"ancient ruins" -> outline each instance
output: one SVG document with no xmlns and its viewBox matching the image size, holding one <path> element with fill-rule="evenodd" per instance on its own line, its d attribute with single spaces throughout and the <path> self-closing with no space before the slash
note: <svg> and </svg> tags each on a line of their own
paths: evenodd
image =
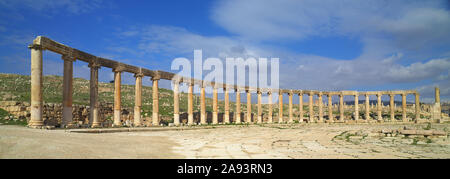
<svg viewBox="0 0 450 179">
<path fill-rule="evenodd" d="M 440 109 L 439 88 L 435 88 L 436 98 L 431 111 L 432 119 L 421 119 L 421 107 L 419 99 L 419 93 L 415 90 L 387 91 L 326 91 L 279 89 L 267 89 L 224 84 L 178 76 L 173 73 L 157 70 L 155 71 L 126 64 L 93 55 L 64 45 L 42 36 L 38 36 L 29 47 L 31 51 L 31 119 L 29 123 L 29 127 L 40 128 L 44 126 L 43 115 L 43 99 L 42 95 L 43 73 L 43 50 L 48 50 L 62 55 L 64 62 L 63 93 L 63 104 L 62 127 L 69 126 L 72 122 L 73 62 L 79 60 L 89 63 L 90 71 L 90 104 L 89 123 L 91 127 L 104 127 L 99 117 L 98 88 L 98 70 L 102 67 L 111 68 L 114 75 L 115 90 L 114 95 L 114 126 L 121 126 L 121 73 L 126 72 L 134 74 L 136 81 L 135 89 L 134 126 L 142 126 L 141 114 L 142 100 L 142 78 L 146 76 L 151 77 L 153 84 L 153 101 L 152 126 L 160 126 L 159 116 L 158 85 L 159 80 L 171 80 L 174 85 L 173 91 L 174 95 L 174 124 L 180 126 L 179 97 L 179 84 L 184 83 L 188 85 L 188 118 L 187 125 L 194 125 L 193 103 L 193 87 L 198 84 L 201 88 L 201 107 L 200 124 L 207 124 L 205 97 L 205 87 L 213 87 L 213 111 L 212 124 L 219 124 L 218 115 L 218 89 L 223 87 L 225 106 L 223 123 L 263 123 L 261 100 L 263 94 L 269 96 L 269 106 L 267 123 L 298 122 L 318 123 L 369 122 L 442 122 Z M 252 107 L 247 107 L 245 121 L 241 118 L 240 93 L 245 91 L 247 95 L 247 106 L 252 106 L 251 97 L 252 93 L 258 94 L 256 120 L 252 121 Z M 360 95 L 365 97 L 365 105 L 354 105 L 354 116 L 350 118 L 344 114 L 344 96 L 354 96 L 354 101 L 358 104 Z M 383 107 L 381 97 L 388 94 L 390 98 L 390 119 L 383 119 L 382 112 Z M 415 96 L 415 101 L 413 105 L 415 117 L 411 119 L 407 118 L 407 106 L 406 97 L 409 93 Z M 394 96 L 401 95 L 402 99 L 402 115 L 401 120 L 397 121 L 394 115 L 395 111 Z M 229 93 L 233 89 L 236 93 L 236 117 L 230 118 Z M 279 93 L 279 114 L 274 120 L 272 113 L 272 93 Z M 289 100 L 289 114 L 288 121 L 283 121 L 283 94 L 288 94 Z M 376 117 L 370 117 L 371 107 L 369 100 L 370 95 L 377 95 Z M 339 96 L 339 116 L 333 116 L 332 96 Z M 300 101 L 298 107 L 300 115 L 294 116 L 293 111 L 293 95 L 298 95 Z M 309 95 L 309 111 L 303 111 L 303 94 Z M 314 114 L 313 105 L 313 98 L 316 94 L 318 98 L 318 114 Z M 324 106 L 322 98 L 325 94 L 328 98 L 328 103 Z M 328 107 L 328 114 L 324 116 L 324 107 Z M 302 117 L 307 113 L 309 114 L 309 118 Z M 360 111 L 364 110 L 364 115 L 360 116 Z"/>
</svg>

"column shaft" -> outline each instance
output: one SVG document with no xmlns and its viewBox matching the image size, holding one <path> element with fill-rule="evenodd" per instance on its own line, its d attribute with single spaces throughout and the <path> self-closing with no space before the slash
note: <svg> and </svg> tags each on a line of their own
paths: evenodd
<svg viewBox="0 0 450 179">
<path fill-rule="evenodd" d="M 152 80 L 153 84 L 152 93 L 153 106 L 152 113 L 152 125 L 154 126 L 158 126 L 160 122 L 159 119 L 159 97 L 158 86 L 159 78 L 153 77 Z"/>
<path fill-rule="evenodd" d="M 206 86 L 202 85 L 201 90 L 201 102 L 200 106 L 201 108 L 200 115 L 201 119 L 200 117 L 200 123 L 204 125 L 205 124 L 207 124 L 206 114 L 206 110 L 205 95 L 205 87 Z"/>
<path fill-rule="evenodd" d="M 193 111 L 193 83 L 190 83 L 188 89 L 188 125 L 192 125 L 194 124 Z"/>
<path fill-rule="evenodd" d="M 395 118 L 395 111 L 394 104 L 395 106 L 394 101 L 394 95 L 392 94 L 388 95 L 390 96 L 390 120 L 393 121 L 391 122 L 396 121 Z"/>
<path fill-rule="evenodd" d="M 314 116 L 313 100 L 313 95 L 315 94 L 310 93 L 309 96 L 309 120 L 310 124 L 312 122 L 314 122 L 314 118 L 315 114 Z"/>
<path fill-rule="evenodd" d="M 420 97 L 419 93 L 415 93 L 415 120 L 417 123 L 420 119 L 420 101 L 419 97 Z"/>
<path fill-rule="evenodd" d="M 272 92 L 268 92 L 268 123 L 273 123 L 273 105 L 272 107 L 273 101 L 272 96 Z"/>
<path fill-rule="evenodd" d="M 143 75 L 141 74 L 135 74 L 135 97 L 134 116 L 134 126 L 141 126 L 142 124 L 141 116 L 142 100 L 142 79 Z"/>
<path fill-rule="evenodd" d="M 343 122 L 345 120 L 344 109 L 344 105 L 343 94 L 340 94 L 339 97 L 339 107 L 340 117 L 339 121 Z"/>
<path fill-rule="evenodd" d="M 289 123 L 293 123 L 293 94 L 291 91 L 289 94 L 289 110 L 288 108 L 289 116 Z"/>
<path fill-rule="evenodd" d="M 115 86 L 114 91 L 114 123 L 113 121 L 114 126 L 120 126 L 122 125 L 121 118 L 121 71 L 114 71 L 114 82 Z"/>
<path fill-rule="evenodd" d="M 283 94 L 280 90 L 278 97 L 279 95 L 279 112 L 278 123 L 284 122 L 283 121 Z"/>
<path fill-rule="evenodd" d="M 329 95 L 327 96 L 328 100 L 328 118 L 329 122 L 333 122 L 334 120 L 333 116 L 332 101 L 332 95 Z"/>
<path fill-rule="evenodd" d="M 37 127 L 42 126 L 44 125 L 43 118 L 43 101 L 42 94 L 43 78 L 42 74 L 43 68 L 43 63 L 42 50 L 40 46 L 37 45 L 33 45 L 29 47 L 31 50 L 31 112 L 31 117 L 30 121 L 28 125 L 32 127 Z"/>
<path fill-rule="evenodd" d="M 406 95 L 404 92 L 402 95 L 402 120 L 403 122 L 407 122 L 406 109 Z"/>
<path fill-rule="evenodd" d="M 303 93 L 298 94 L 299 96 L 299 122 L 302 123 L 303 121 L 304 114 L 303 105 Z"/>
<path fill-rule="evenodd" d="M 179 105 L 179 82 L 177 81 L 173 81 L 173 89 L 174 97 L 173 95 L 174 99 L 174 125 L 178 126 L 179 124 L 180 126 L 180 122 Z"/>
<path fill-rule="evenodd" d="M 319 118 L 318 122 L 323 122 L 323 102 L 322 93 L 320 93 L 318 97 L 318 106 Z"/>
<path fill-rule="evenodd" d="M 381 96 L 382 96 L 381 94 L 377 94 L 377 117 L 379 122 L 382 122 L 383 121 L 382 112 L 382 105 Z"/>
<path fill-rule="evenodd" d="M 98 102 L 98 69 L 101 67 L 97 64 L 92 64 L 91 62 L 90 67 L 90 73 L 91 71 L 90 80 L 90 116 L 89 121 L 92 127 L 101 127 L 101 123 L 99 119 Z"/>
<path fill-rule="evenodd" d="M 214 87 L 213 90 L 213 116 L 212 123 L 214 124 L 218 124 L 218 93 L 217 88 Z"/>
<path fill-rule="evenodd" d="M 252 112 L 251 108 L 252 110 L 251 95 L 251 91 L 249 90 L 246 91 L 247 95 L 247 123 L 252 123 L 252 115 L 251 110 Z"/>
<path fill-rule="evenodd" d="M 370 117 L 370 101 L 369 96 L 367 93 L 365 96 L 365 116 L 366 122 L 370 121 L 371 120 Z"/>
<path fill-rule="evenodd" d="M 240 99 L 240 91 L 237 89 L 235 90 L 236 94 L 236 107 L 235 122 L 236 124 L 240 124 L 241 122 L 241 114 Z"/>
<path fill-rule="evenodd" d="M 225 102 L 224 106 L 225 104 L 224 108 L 225 112 L 224 113 L 224 123 L 228 124 L 229 122 L 230 124 L 230 120 L 229 113 L 230 111 L 229 106 L 229 96 L 228 89 L 226 88 L 224 88 L 224 94 L 225 92 L 224 96 L 225 100 L 224 98 L 225 101 L 224 104 Z"/>
<path fill-rule="evenodd" d="M 76 58 L 67 57 L 63 57 L 64 63 L 64 67 L 63 88 L 63 99 L 62 124 L 61 126 L 62 128 L 72 123 L 73 116 L 72 109 L 72 104 L 73 100 L 72 96 L 73 92 L 73 62 Z"/>
<path fill-rule="evenodd" d="M 355 113 L 354 118 L 355 116 L 355 121 L 358 121 L 359 119 L 359 96 L 357 93 L 354 98 L 356 100 L 354 101 L 355 107 Z"/>
<path fill-rule="evenodd" d="M 257 94 L 257 99 L 258 97 L 257 102 L 257 123 L 262 123 L 262 106 L 261 102 L 262 98 L 262 94 L 261 91 L 258 91 Z"/>
</svg>

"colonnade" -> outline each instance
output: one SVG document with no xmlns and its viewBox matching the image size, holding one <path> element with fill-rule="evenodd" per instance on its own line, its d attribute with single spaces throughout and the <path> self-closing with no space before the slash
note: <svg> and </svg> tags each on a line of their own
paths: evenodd
<svg viewBox="0 0 450 179">
<path fill-rule="evenodd" d="M 30 126 L 43 126 L 42 109 L 43 102 L 42 97 L 42 76 L 43 64 L 42 50 L 49 50 L 61 54 L 64 61 L 63 106 L 63 112 L 62 127 L 70 124 L 72 120 L 73 62 L 79 60 L 89 63 L 90 73 L 90 107 L 89 122 L 92 127 L 102 127 L 99 117 L 98 86 L 98 70 L 102 67 L 111 68 L 114 73 L 114 126 L 122 125 L 120 117 L 121 105 L 121 76 L 123 72 L 133 73 L 136 80 L 135 91 L 134 126 L 139 126 L 143 124 L 141 116 L 142 102 L 142 80 L 143 76 L 150 76 L 152 83 L 152 96 L 153 100 L 152 121 L 153 126 L 160 126 L 159 109 L 159 79 L 172 80 L 173 86 L 174 125 L 181 125 L 179 105 L 180 91 L 179 85 L 185 82 L 188 86 L 188 116 L 187 125 L 194 125 L 193 89 L 196 84 L 201 88 L 200 93 L 201 100 L 200 109 L 200 124 L 207 124 L 205 88 L 209 86 L 213 88 L 213 99 L 212 124 L 219 124 L 218 89 L 223 87 L 224 99 L 224 115 L 222 123 L 264 123 L 262 104 L 262 96 L 267 94 L 267 123 L 273 123 L 273 109 L 272 93 L 278 93 L 278 111 L 277 122 L 315 122 L 319 123 L 326 122 L 364 121 L 368 122 L 373 121 L 383 122 L 381 96 L 390 95 L 390 120 L 395 122 L 394 95 L 402 95 L 402 116 L 401 121 L 407 122 L 406 109 L 406 95 L 411 94 L 415 95 L 415 116 L 412 121 L 420 121 L 420 107 L 419 94 L 416 90 L 363 92 L 353 91 L 329 91 L 269 89 L 246 87 L 208 82 L 179 76 L 172 73 L 161 71 L 154 71 L 125 64 L 92 55 L 64 45 L 42 36 L 38 36 L 29 47 L 31 51 L 31 117 Z M 354 96 L 355 102 L 353 119 L 347 119 L 344 112 L 344 96 Z M 377 96 L 376 118 L 372 119 L 370 115 L 370 103 L 369 98 L 372 94 Z M 235 111 L 233 121 L 231 121 L 229 91 L 234 90 L 236 94 Z M 241 118 L 241 92 L 246 92 L 247 109 L 245 122 Z M 333 115 L 332 96 L 339 96 L 339 117 Z M 252 120 L 252 93 L 257 93 L 257 107 L 256 120 Z M 288 120 L 284 121 L 283 110 L 283 94 L 288 94 Z M 360 118 L 359 107 L 359 96 L 365 96 L 365 107 L 364 118 Z M 298 110 L 300 115 L 294 116 L 294 109 L 293 99 L 294 95 L 298 95 L 299 99 Z M 308 95 L 308 118 L 305 118 L 303 95 Z M 328 99 L 327 107 L 328 113 L 325 117 L 323 98 L 324 94 Z M 315 95 L 318 99 L 318 112 L 315 113 L 313 101 Z"/>
</svg>

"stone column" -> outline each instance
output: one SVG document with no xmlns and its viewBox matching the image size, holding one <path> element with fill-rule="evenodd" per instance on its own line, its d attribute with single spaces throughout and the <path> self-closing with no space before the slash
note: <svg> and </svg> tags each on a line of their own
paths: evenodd
<svg viewBox="0 0 450 179">
<path fill-rule="evenodd" d="M 229 89 L 225 88 L 223 89 L 225 94 L 224 95 L 225 100 L 224 104 L 225 102 L 224 106 L 225 104 L 224 108 L 225 112 L 224 110 L 224 123 L 226 124 L 230 123 L 229 110 L 230 112 L 229 107 L 229 95 L 228 90 Z"/>
<path fill-rule="evenodd" d="M 193 111 L 193 89 L 194 83 L 190 82 L 192 83 L 189 83 L 188 92 L 188 125 L 192 125 L 194 124 Z"/>
<path fill-rule="evenodd" d="M 343 122 L 344 120 L 345 122 L 344 107 L 344 103 L 343 96 L 344 96 L 343 94 L 339 94 L 339 107 L 340 117 L 339 121 Z"/>
<path fill-rule="evenodd" d="M 328 100 L 328 114 L 329 122 L 334 122 L 333 112 L 332 103 L 332 95 L 330 94 L 327 96 Z"/>
<path fill-rule="evenodd" d="M 415 122 L 418 122 L 420 119 L 420 98 L 419 100 L 420 96 L 419 93 L 415 93 Z"/>
<path fill-rule="evenodd" d="M 100 65 L 95 63 L 91 63 L 89 64 L 90 70 L 90 116 L 89 121 L 91 125 L 91 127 L 101 127 L 101 123 L 99 119 L 98 102 L 98 70 L 100 67 Z"/>
<path fill-rule="evenodd" d="M 279 90 L 279 96 L 278 94 L 279 98 L 279 112 L 278 123 L 284 122 L 283 121 L 283 94 L 282 90 Z"/>
<path fill-rule="evenodd" d="M 298 96 L 299 94 L 299 122 L 302 123 L 303 121 L 304 114 L 303 107 L 303 93 L 299 93 Z"/>
<path fill-rule="evenodd" d="M 235 89 L 236 97 L 236 109 L 235 114 L 236 112 L 235 117 L 236 115 L 235 119 L 235 123 L 237 124 L 240 124 L 241 122 L 241 117 L 240 112 L 241 114 L 240 99 L 240 91 L 239 89 Z"/>
<path fill-rule="evenodd" d="M 382 103 L 381 98 L 382 94 L 377 94 L 377 117 L 379 122 L 383 122 L 382 111 Z"/>
<path fill-rule="evenodd" d="M 310 94 L 309 92 L 309 120 L 310 124 L 312 122 L 314 122 L 314 115 L 313 100 L 313 95 L 315 95 L 311 92 Z"/>
<path fill-rule="evenodd" d="M 134 75 L 135 79 L 135 97 L 134 116 L 134 126 L 141 126 L 142 124 L 141 116 L 142 100 L 142 79 L 144 75 L 141 73 L 139 73 Z"/>
<path fill-rule="evenodd" d="M 114 115 L 114 120 L 113 125 L 116 126 L 120 126 L 122 125 L 121 120 L 121 70 L 117 69 L 113 69 L 114 75 Z"/>
<path fill-rule="evenodd" d="M 318 122 L 324 122 L 323 117 L 323 101 L 322 94 L 323 96 L 322 92 L 319 92 L 318 97 L 318 102 L 319 118 Z"/>
<path fill-rule="evenodd" d="M 272 93 L 270 90 L 268 93 L 268 123 L 273 123 L 273 113 L 272 102 L 273 104 L 272 99 L 273 101 L 272 97 Z"/>
<path fill-rule="evenodd" d="M 251 114 L 252 109 L 251 111 L 252 106 L 251 101 L 251 92 L 250 90 L 246 90 L 247 98 L 247 123 L 252 123 L 252 118 L 251 120 L 252 112 Z"/>
<path fill-rule="evenodd" d="M 293 92 L 290 92 L 288 93 L 289 97 L 289 110 L 288 108 L 289 115 L 289 123 L 293 123 L 293 98 L 292 100 L 293 96 Z"/>
<path fill-rule="evenodd" d="M 260 90 L 258 90 L 257 93 L 257 104 L 258 102 L 257 107 L 257 123 L 260 123 L 258 124 L 262 123 L 262 106 L 261 102 L 262 98 L 262 94 Z"/>
<path fill-rule="evenodd" d="M 390 119 L 392 122 L 396 121 L 395 118 L 395 110 L 394 105 L 395 107 L 394 102 L 394 96 L 396 95 L 392 94 L 389 94 L 390 98 L 390 107 L 389 105 L 390 109 Z"/>
<path fill-rule="evenodd" d="M 441 118 L 441 112 L 440 95 L 440 91 L 439 87 L 435 87 L 435 103 L 432 107 L 432 122 L 444 123 L 443 122 L 443 120 Z"/>
<path fill-rule="evenodd" d="M 371 119 L 370 118 L 370 102 L 369 95 L 367 94 L 365 94 L 365 118 L 368 123 Z"/>
<path fill-rule="evenodd" d="M 174 107 L 174 125 L 178 126 L 180 125 L 180 121 L 179 106 L 179 83 L 181 83 L 177 80 L 173 80 L 173 87 Z"/>
<path fill-rule="evenodd" d="M 158 83 L 160 79 L 161 78 L 157 76 L 153 76 L 155 77 L 152 77 L 152 82 L 153 86 L 152 90 L 153 92 L 152 96 L 153 100 L 152 119 L 152 125 L 154 126 L 158 126 L 160 122 L 159 119 L 159 96 L 158 87 Z"/>
<path fill-rule="evenodd" d="M 73 57 L 63 56 L 62 57 L 63 61 L 64 59 L 64 67 L 63 88 L 63 100 L 62 102 L 63 106 L 62 117 L 62 121 L 61 128 L 63 128 L 71 124 L 72 123 L 73 115 L 72 111 L 73 93 L 73 62 L 77 59 Z"/>
<path fill-rule="evenodd" d="M 214 124 L 218 124 L 218 92 L 216 87 L 213 87 L 213 114 L 212 123 Z"/>
<path fill-rule="evenodd" d="M 207 124 L 206 114 L 206 110 L 205 95 L 205 86 L 206 85 L 202 84 L 201 89 L 201 99 L 200 108 L 201 106 L 200 111 L 201 109 L 200 114 L 200 123 L 203 125 Z"/>
<path fill-rule="evenodd" d="M 355 108 L 355 114 L 354 118 L 355 116 L 355 121 L 358 121 L 359 119 L 359 95 L 358 93 L 354 96 L 355 102 L 354 100 Z"/>
<path fill-rule="evenodd" d="M 31 118 L 28 125 L 31 127 L 39 127 L 44 125 L 43 118 L 43 101 L 42 94 L 43 78 L 42 74 L 43 70 L 43 65 L 42 46 L 33 44 L 28 47 L 31 49 L 31 112 Z"/>
<path fill-rule="evenodd" d="M 402 93 L 402 120 L 403 122 L 407 122 L 406 109 L 406 93 Z"/>
</svg>

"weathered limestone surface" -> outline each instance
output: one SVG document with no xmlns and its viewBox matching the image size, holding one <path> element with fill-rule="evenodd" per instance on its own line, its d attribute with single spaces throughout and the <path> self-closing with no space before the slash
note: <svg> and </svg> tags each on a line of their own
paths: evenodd
<svg viewBox="0 0 450 179">
<path fill-rule="evenodd" d="M 44 125 L 42 115 L 42 108 L 43 102 L 42 93 L 43 75 L 42 77 L 43 71 L 43 64 L 42 47 L 39 45 L 35 44 L 28 46 L 31 50 L 31 110 L 31 120 L 29 124 L 29 126 L 34 127 L 39 127 Z"/>
<path fill-rule="evenodd" d="M 259 124 L 263 122 L 262 117 L 262 95 L 261 91 L 258 90 L 257 93 L 257 123 L 259 123 Z"/>
<path fill-rule="evenodd" d="M 293 98 L 292 100 L 293 96 L 293 93 L 291 92 L 289 92 L 289 123 L 293 123 Z"/>
<path fill-rule="evenodd" d="M 230 119 L 229 112 L 230 112 L 229 105 L 229 93 L 227 88 L 224 88 L 224 99 L 225 97 L 224 101 L 225 100 L 224 104 L 225 102 L 224 111 L 225 109 L 224 116 L 224 123 L 226 124 L 230 123 Z"/>
<path fill-rule="evenodd" d="M 92 127 L 101 127 L 101 123 L 99 118 L 98 103 L 98 69 L 101 67 L 97 64 L 91 63 L 89 66 L 91 71 L 90 82 L 90 103 L 91 109 L 89 121 Z"/>
<path fill-rule="evenodd" d="M 193 88 L 194 84 L 192 83 L 190 83 L 188 89 L 188 125 L 192 125 L 194 124 L 193 111 Z"/>
<path fill-rule="evenodd" d="M 235 123 L 240 124 L 241 122 L 241 113 L 240 98 L 240 93 L 239 89 L 237 89 L 235 90 L 236 96 L 236 101 L 235 106 L 236 104 L 236 108 L 235 112 L 236 110 L 235 119 Z"/>
<path fill-rule="evenodd" d="M 156 77 L 152 77 L 153 86 L 152 91 L 153 92 L 152 95 L 153 104 L 152 113 L 152 123 L 154 126 L 158 126 L 159 124 L 159 101 L 158 82 L 160 78 Z"/>
<path fill-rule="evenodd" d="M 280 91 L 278 95 L 279 97 L 279 107 L 278 105 L 279 109 L 279 113 L 277 114 L 279 114 L 278 119 L 278 123 L 282 123 L 283 121 L 283 93 Z"/>
<path fill-rule="evenodd" d="M 178 81 L 174 81 L 173 85 L 174 99 L 174 123 L 176 126 L 180 125 L 180 121 L 179 108 L 179 83 Z"/>
<path fill-rule="evenodd" d="M 318 98 L 318 106 L 319 110 L 318 108 L 319 117 L 318 121 L 319 123 L 324 122 L 323 115 L 323 101 L 322 94 L 320 91 Z"/>
<path fill-rule="evenodd" d="M 251 107 L 252 109 L 251 100 L 251 94 L 250 90 L 248 90 L 246 91 L 247 97 L 247 121 L 245 122 L 250 123 L 252 123 L 252 116 Z"/>
<path fill-rule="evenodd" d="M 134 117 L 134 125 L 137 126 L 141 126 L 142 124 L 141 116 L 142 100 L 142 79 L 143 75 L 141 74 L 135 74 L 136 81 L 135 88 L 135 98 Z"/>
<path fill-rule="evenodd" d="M 273 123 L 273 105 L 272 107 L 273 101 L 272 96 L 272 92 L 269 91 L 268 94 L 268 123 Z"/>
<path fill-rule="evenodd" d="M 303 122 L 304 113 L 303 106 L 303 93 L 299 93 L 299 122 Z"/>
<path fill-rule="evenodd" d="M 332 103 L 332 95 L 329 95 L 327 96 L 328 100 L 328 118 L 329 122 L 334 122 L 333 112 Z"/>
<path fill-rule="evenodd" d="M 313 102 L 313 93 L 309 93 L 309 121 L 307 122 L 314 122 L 314 117 Z"/>
<path fill-rule="evenodd" d="M 200 123 L 203 124 L 207 124 L 206 117 L 206 111 L 205 96 L 205 88 L 203 85 L 201 88 L 201 101 L 200 105 L 201 109 L 200 108 L 201 112 L 200 112 L 201 114 Z"/>
<path fill-rule="evenodd" d="M 114 125 L 117 126 L 121 126 L 121 118 L 120 120 L 121 112 L 121 72 L 119 69 L 115 69 L 114 71 L 113 69 L 114 75 Z"/>
<path fill-rule="evenodd" d="M 65 56 L 61 57 L 64 61 L 63 84 L 63 102 L 62 100 L 63 108 L 63 114 L 62 118 L 61 127 L 63 127 L 67 126 L 72 123 L 73 118 L 72 113 L 73 108 L 72 107 L 73 97 L 72 99 L 73 87 L 73 63 L 76 59 Z"/>
<path fill-rule="evenodd" d="M 217 88 L 213 88 L 213 116 L 212 123 L 214 124 L 218 124 L 218 95 Z"/>
</svg>

